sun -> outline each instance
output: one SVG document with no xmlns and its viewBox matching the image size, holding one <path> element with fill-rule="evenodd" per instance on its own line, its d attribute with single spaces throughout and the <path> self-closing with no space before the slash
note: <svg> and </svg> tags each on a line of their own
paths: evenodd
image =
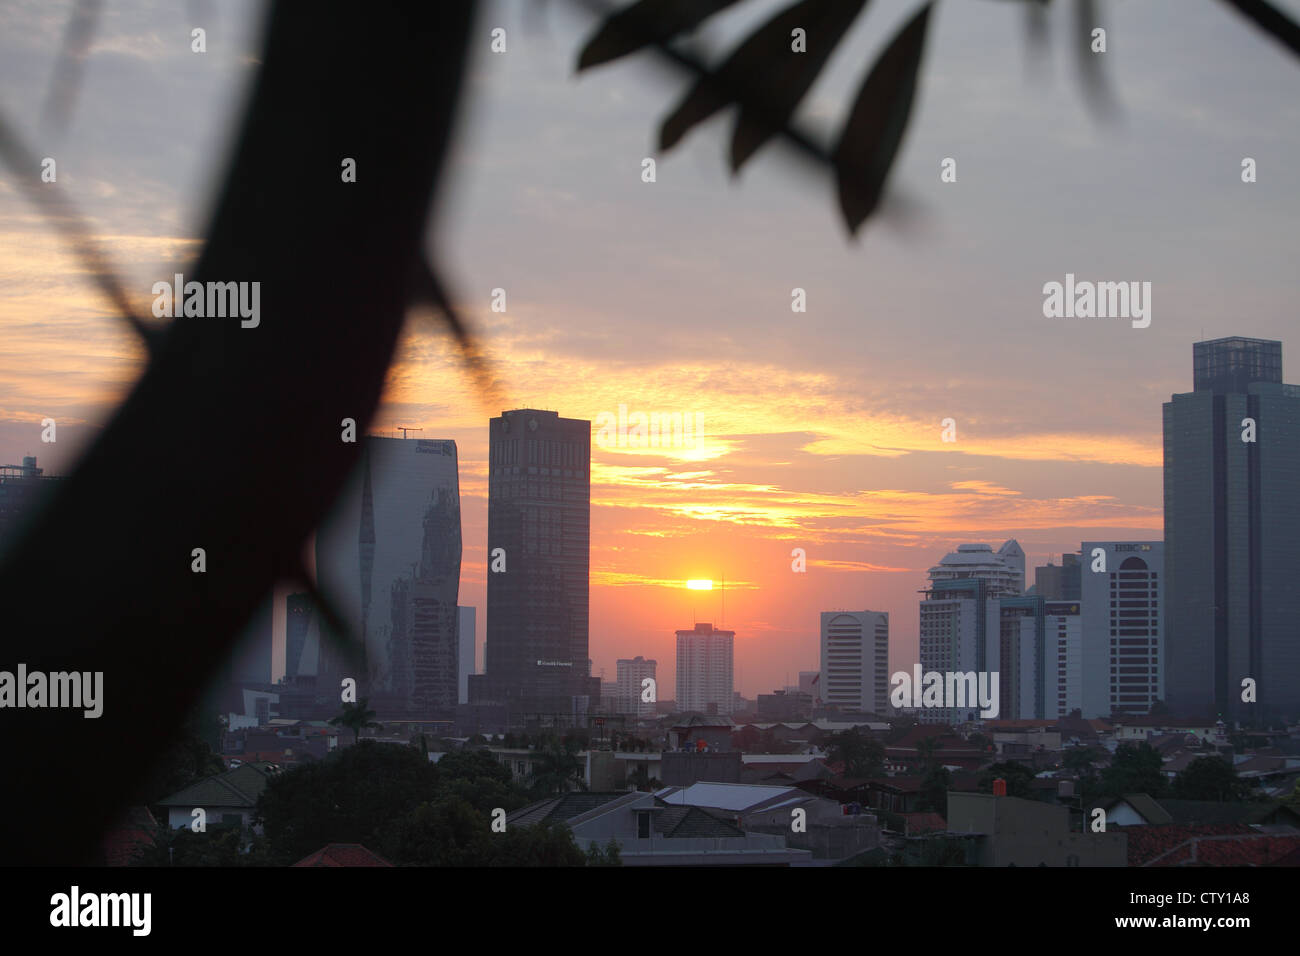
<svg viewBox="0 0 1300 956">
<path fill-rule="evenodd" d="M 686 582 L 686 588 L 693 590 L 702 590 L 707 591 L 712 589 L 712 581 L 709 579 L 691 579 Z"/>
</svg>

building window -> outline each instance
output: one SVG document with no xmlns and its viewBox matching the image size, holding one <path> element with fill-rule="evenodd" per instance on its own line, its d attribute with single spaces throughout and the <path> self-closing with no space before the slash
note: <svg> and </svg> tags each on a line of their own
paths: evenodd
<svg viewBox="0 0 1300 956">
<path fill-rule="evenodd" d="M 637 834 L 639 839 L 649 839 L 651 834 L 651 823 L 649 811 L 638 811 L 637 816 Z"/>
</svg>

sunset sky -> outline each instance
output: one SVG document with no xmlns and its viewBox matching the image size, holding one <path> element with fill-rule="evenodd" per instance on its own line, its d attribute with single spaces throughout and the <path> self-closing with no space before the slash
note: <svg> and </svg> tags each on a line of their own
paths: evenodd
<svg viewBox="0 0 1300 956">
<path fill-rule="evenodd" d="M 1121 109 L 1112 122 L 1093 119 L 1076 78 L 1072 7 L 1052 5 L 1048 57 L 1036 66 L 1026 50 L 1020 3 L 940 3 L 934 13 L 910 130 L 889 184 L 893 212 L 848 240 L 828 176 L 780 144 L 769 145 L 733 180 L 724 163 L 734 113 L 720 113 L 664 156 L 654 150 L 658 127 L 690 81 L 648 53 L 574 76 L 576 54 L 596 23 L 577 3 L 553 0 L 537 18 L 512 1 L 484 6 L 457 147 L 429 243 L 484 344 L 507 404 L 593 420 L 619 410 L 697 415 L 705 432 L 690 449 L 592 448 L 591 651 L 595 672 L 613 680 L 617 657 L 656 657 L 662 697 L 673 695 L 674 630 L 722 618 L 723 591 L 686 590 L 688 578 L 725 579 L 725 626 L 736 631 L 737 688 L 751 698 L 818 666 L 818 612 L 835 609 L 889 611 L 893 668 L 916 661 L 917 597 L 927 569 L 961 542 L 1019 539 L 1031 568 L 1089 539 L 1162 537 L 1161 402 L 1191 387 L 1192 342 L 1234 334 L 1283 340 L 1285 362 L 1300 363 L 1296 318 L 1300 71 L 1294 58 L 1218 2 L 1099 3 L 1109 42 L 1102 62 Z M 132 291 L 147 305 L 152 282 L 172 276 L 196 251 L 231 124 L 255 68 L 261 3 L 108 2 L 84 64 L 84 86 L 67 132 L 46 131 L 42 106 L 71 3 L 29 0 L 0 7 L 0 108 L 38 156 L 56 158 L 59 183 L 80 206 Z M 49 473 L 66 473 L 140 373 L 142 353 L 52 230 L 22 197 L 14 171 L 0 167 L 0 464 L 34 453 Z M 485 608 L 487 420 L 503 409 L 481 403 L 440 326 L 413 316 L 371 433 L 390 435 L 399 423 L 458 442 L 464 546 L 460 603 Z M 873 56 L 919 4 L 876 0 L 854 27 L 798 111 L 799 122 L 830 143 Z M 1121 319 L 1045 319 L 1042 287 L 1070 273 L 1082 280 L 1152 282 L 1152 323 L 1142 330 Z M 746 0 L 698 32 L 715 58 L 784 3 Z M 191 27 L 206 27 L 208 53 L 190 53 Z M 59 421 L 57 445 L 39 442 L 43 417 Z M 490 30 L 507 29 L 507 53 L 489 53 Z M 957 183 L 940 183 L 942 158 L 957 159 Z M 1241 158 L 1256 159 L 1258 183 L 1241 182 Z M 641 182 L 641 160 L 657 158 L 657 182 Z M 791 313 L 792 288 L 806 289 L 807 313 Z M 807 574 L 791 572 L 794 547 L 808 552 Z M 506 312 L 489 310 L 493 288 L 506 289 Z M 951 417 L 958 440 L 941 442 L 942 420 Z"/>
</svg>

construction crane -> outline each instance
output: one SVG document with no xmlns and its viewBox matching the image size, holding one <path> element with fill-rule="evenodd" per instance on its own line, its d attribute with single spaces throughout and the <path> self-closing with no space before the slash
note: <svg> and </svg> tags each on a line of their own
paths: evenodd
<svg viewBox="0 0 1300 956">
<path fill-rule="evenodd" d="M 420 431 L 424 428 L 411 428 L 400 426 L 395 426 L 395 429 L 403 432 L 403 437 L 404 439 L 408 436 L 405 434 L 409 431 Z"/>
</svg>

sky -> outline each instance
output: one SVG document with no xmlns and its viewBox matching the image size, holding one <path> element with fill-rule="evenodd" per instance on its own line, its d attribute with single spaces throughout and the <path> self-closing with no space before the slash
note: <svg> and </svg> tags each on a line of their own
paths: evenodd
<svg viewBox="0 0 1300 956">
<path fill-rule="evenodd" d="M 512 1 L 482 7 L 455 149 L 427 241 L 489 356 L 504 406 L 484 405 L 442 329 L 426 315 L 412 314 L 372 434 L 394 435 L 398 424 L 459 445 L 463 535 L 461 604 L 485 607 L 487 420 L 506 407 L 546 408 L 580 420 L 627 411 L 695 416 L 702 429 L 691 448 L 592 448 L 591 647 L 594 672 L 613 680 L 617 657 L 658 659 L 661 697 L 673 695 L 674 630 L 705 620 L 736 630 L 737 689 L 750 698 L 817 668 L 821 610 L 882 610 L 891 613 L 891 670 L 917 661 L 917 599 L 928 569 L 962 542 L 1020 541 L 1030 568 L 1093 540 L 1161 538 L 1161 402 L 1191 388 L 1192 343 L 1236 334 L 1283 340 L 1284 362 L 1297 362 L 1295 157 L 1300 154 L 1300 62 L 1220 2 L 1181 0 L 1097 4 L 1108 47 L 1099 57 L 1119 110 L 1110 120 L 1090 112 L 1076 70 L 1072 7 L 1052 4 L 1045 56 L 1028 52 L 1021 3 L 940 2 L 932 17 L 911 123 L 887 186 L 888 212 L 850 239 L 838 214 L 832 176 L 782 143 L 769 144 L 734 178 L 725 163 L 734 111 L 721 111 L 665 154 L 655 150 L 658 128 L 691 81 L 650 51 L 575 75 L 577 53 L 598 22 L 582 3 L 550 0 L 539 15 Z M 38 156 L 55 158 L 59 184 L 79 206 L 131 292 L 147 304 L 150 287 L 196 255 L 233 121 L 256 71 L 263 3 L 109 2 L 83 60 L 83 87 L 65 131 L 45 123 L 44 99 L 72 3 L 20 0 L 0 6 L 0 109 Z M 0 464 L 35 453 L 48 473 L 66 474 L 140 374 L 144 355 L 53 230 L 25 200 L 17 171 L 0 166 Z M 830 145 L 873 58 L 920 4 L 871 2 L 796 112 L 798 125 Z M 1125 319 L 1045 318 L 1043 286 L 1070 273 L 1081 280 L 1151 282 L 1151 326 L 1136 329 Z M 696 32 L 698 47 L 714 62 L 783 3 L 743 0 Z M 726 579 L 725 593 L 686 590 L 690 578 Z M 44 417 L 60 423 L 56 444 L 39 441 Z M 192 27 L 206 29 L 207 53 L 191 52 Z M 1257 182 L 1242 183 L 1242 158 L 1256 160 Z M 490 52 L 494 27 L 506 30 L 506 52 Z M 940 181 L 943 159 L 956 159 L 956 182 Z M 804 289 L 808 311 L 791 312 L 792 289 Z M 792 549 L 805 549 L 807 572 L 792 571 Z M 645 157 L 657 160 L 655 182 L 641 180 Z M 505 289 L 505 312 L 492 312 L 493 289 Z M 949 417 L 957 440 L 941 440 Z"/>
</svg>

